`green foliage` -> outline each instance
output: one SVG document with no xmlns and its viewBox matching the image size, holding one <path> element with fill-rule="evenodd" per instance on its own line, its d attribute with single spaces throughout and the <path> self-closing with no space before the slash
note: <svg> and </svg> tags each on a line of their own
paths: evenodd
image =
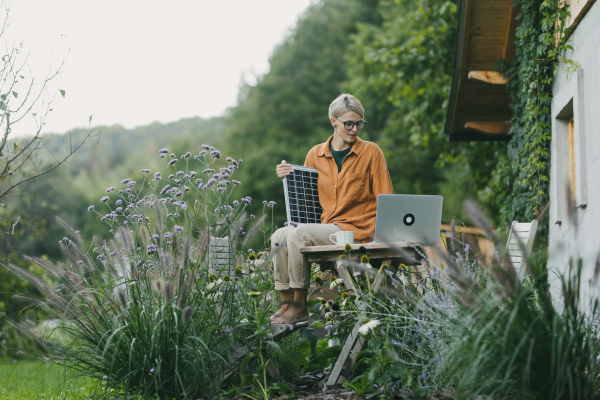
<svg viewBox="0 0 600 400">
<path fill-rule="evenodd" d="M 244 211 L 249 199 L 233 200 L 232 195 L 236 181 L 231 179 L 240 164 L 233 159 L 221 160 L 221 153 L 205 145 L 200 155 L 194 157 L 188 152 L 177 157 L 167 149 L 160 150 L 165 165 L 163 173 L 146 170 L 139 183 L 124 179 L 118 188 L 106 189 L 101 201 L 109 213 L 98 213 L 110 227 L 110 241 L 95 237 L 92 248 L 86 246 L 81 233 L 64 221 L 58 220 L 68 233 L 58 242 L 65 259 L 60 263 L 52 263 L 40 258 L 31 257 L 27 260 L 38 265 L 55 278 L 55 283 L 48 284 L 29 271 L 12 264 L 6 266 L 10 271 L 34 284 L 43 295 L 42 299 L 26 296 L 18 296 L 32 308 L 44 308 L 52 317 L 61 319 L 61 325 L 49 332 L 37 332 L 39 338 L 52 352 L 54 360 L 73 369 L 82 375 L 102 380 L 117 393 L 170 396 L 213 396 L 222 389 L 221 378 L 227 369 L 235 368 L 232 356 L 234 344 L 248 344 L 251 339 L 239 324 L 243 315 L 255 309 L 256 303 L 247 299 L 245 292 L 255 291 L 259 294 L 273 289 L 267 252 L 260 252 L 252 261 L 242 262 L 247 256 L 244 228 L 249 219 Z M 232 269 L 236 261 L 241 264 L 239 274 L 215 268 L 208 254 L 210 237 L 226 237 L 234 255 L 222 269 Z M 248 231 L 254 233 L 271 228 L 260 217 Z M 265 298 L 259 303 L 265 314 L 269 312 Z M 212 174 L 225 161 L 217 176 Z M 36 333 L 21 326 L 30 336 Z"/>
<path fill-rule="evenodd" d="M 368 121 L 365 137 L 378 143 L 385 155 L 396 193 L 440 194 L 444 196 L 443 221 L 449 221 L 454 218 L 467 219 L 462 213 L 462 203 L 465 198 L 473 198 L 488 184 L 491 168 L 487 165 L 489 156 L 502 150 L 502 145 L 495 143 L 449 144 L 443 130 L 453 69 L 457 13 L 457 1 L 442 0 L 400 1 L 386 0 L 379 3 L 380 23 L 361 23 L 346 55 L 349 77 L 342 87 L 359 98 L 365 107 Z M 467 156 L 471 151 L 479 153 L 471 165 Z"/>
<path fill-rule="evenodd" d="M 498 163 L 493 180 L 489 184 L 488 193 L 495 194 L 486 198 L 493 208 L 498 208 L 500 217 L 499 221 L 503 227 L 509 226 L 513 220 L 530 221 L 537 218 L 542 209 L 549 201 L 549 164 L 550 158 L 552 85 L 558 67 L 559 55 L 570 47 L 566 42 L 570 30 L 565 30 L 565 20 L 569 13 L 567 4 L 555 0 L 517 1 L 514 6 L 521 8 L 518 16 L 519 24 L 516 30 L 516 54 L 506 70 L 506 75 L 512 77 L 507 86 L 511 97 L 511 107 L 513 116 L 509 133 L 513 135 L 507 147 L 506 159 L 496 158 Z M 547 222 L 542 221 L 538 235 L 538 243 L 543 247 L 547 242 Z M 564 62 L 571 66 L 570 71 L 577 67 L 569 60 L 562 58 Z M 560 37 L 558 45 L 555 40 Z"/>
<path fill-rule="evenodd" d="M 191 118 L 168 124 L 155 123 L 129 130 L 117 125 L 105 129 L 101 141 L 95 146 L 82 148 L 74 157 L 72 164 L 66 164 L 46 175 L 25 183 L 18 187 L 13 194 L 5 199 L 6 207 L 0 207 L 0 223 L 5 228 L 0 231 L 0 264 L 11 263 L 30 270 L 46 280 L 49 275 L 22 258 L 24 254 L 34 255 L 56 261 L 62 258 L 58 242 L 64 235 L 64 228 L 54 222 L 56 215 L 81 228 L 81 237 L 88 238 L 86 244 L 91 244 L 91 239 L 95 234 L 107 239 L 109 235 L 98 215 L 86 211 L 88 206 L 105 194 L 106 188 L 127 177 L 140 181 L 144 178 L 139 168 L 157 169 L 160 165 L 156 152 L 162 147 L 169 147 L 178 154 L 184 154 L 195 141 L 221 144 L 224 118 L 205 119 Z M 15 294 L 36 296 L 40 293 L 31 285 L 0 267 L 0 357 L 16 358 L 16 351 L 25 351 L 28 355 L 36 352 L 33 340 L 21 337 L 17 331 L 7 325 L 5 321 L 28 318 L 32 320 L 45 317 L 44 313 L 34 313 L 30 310 L 25 310 L 24 305 L 12 299 Z M 67 138 L 63 135 L 55 135 L 44 138 L 48 141 L 47 149 L 55 153 L 60 150 L 62 141 Z M 78 141 L 85 137 L 86 130 L 73 130 L 73 140 Z M 9 222 L 13 223 L 18 220 L 12 235 L 4 234 Z M 53 161 L 41 157 L 37 161 L 43 164 Z"/>
</svg>

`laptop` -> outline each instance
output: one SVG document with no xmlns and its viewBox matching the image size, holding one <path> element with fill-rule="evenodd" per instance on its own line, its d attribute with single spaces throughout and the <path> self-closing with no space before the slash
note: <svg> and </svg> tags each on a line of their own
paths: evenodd
<svg viewBox="0 0 600 400">
<path fill-rule="evenodd" d="M 443 196 L 433 195 L 380 194 L 377 201 L 376 220 L 374 238 L 374 242 L 418 242 L 426 246 L 437 244 L 440 238 L 440 231 L 443 200 Z"/>
</svg>

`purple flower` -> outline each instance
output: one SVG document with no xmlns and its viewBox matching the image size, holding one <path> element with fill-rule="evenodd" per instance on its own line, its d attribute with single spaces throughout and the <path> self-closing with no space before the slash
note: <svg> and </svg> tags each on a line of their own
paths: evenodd
<svg viewBox="0 0 600 400">
<path fill-rule="evenodd" d="M 147 246 L 147 254 L 149 254 L 149 255 L 157 251 L 157 246 L 153 244 L 151 244 Z"/>
<path fill-rule="evenodd" d="M 174 228 L 175 233 L 179 233 L 183 231 L 184 228 L 181 226 L 175 225 Z"/>
<path fill-rule="evenodd" d="M 216 158 L 221 158 L 221 152 L 217 150 L 215 150 L 210 153 L 211 157 Z"/>
<path fill-rule="evenodd" d="M 154 239 L 158 239 L 159 237 L 159 235 L 157 234 L 153 234 L 152 237 Z"/>
<path fill-rule="evenodd" d="M 169 166 L 174 164 L 179 160 L 175 159 L 173 159 L 169 161 L 168 164 Z"/>
<path fill-rule="evenodd" d="M 272 208 L 276 203 L 274 201 L 270 201 L 267 205 L 267 206 Z"/>
<path fill-rule="evenodd" d="M 239 206 L 239 202 L 236 200 L 234 200 L 232 204 L 234 205 L 232 206 Z"/>
<path fill-rule="evenodd" d="M 110 198 L 108 196 L 104 196 L 99 200 L 102 202 L 108 202 L 106 201 Z"/>
<path fill-rule="evenodd" d="M 150 173 L 150 170 L 148 169 L 142 169 L 141 172 L 144 173 Z"/>
<path fill-rule="evenodd" d="M 176 158 L 176 155 L 173 153 L 171 153 L 170 156 L 172 158 Z"/>
<path fill-rule="evenodd" d="M 151 373 L 154 373 L 155 371 L 154 367 L 153 369 L 152 367 L 150 370 Z"/>
<path fill-rule="evenodd" d="M 178 176 L 185 174 L 184 173 L 184 171 L 179 171 L 175 174 Z"/>
<path fill-rule="evenodd" d="M 161 158 L 164 158 L 165 156 L 165 154 L 159 154 L 160 159 Z"/>
<path fill-rule="evenodd" d="M 129 181 L 128 184 L 130 187 L 134 187 L 136 183 L 135 181 Z"/>
<path fill-rule="evenodd" d="M 226 161 L 231 162 L 235 162 L 235 160 L 230 157 L 228 157 L 227 156 Z"/>
<path fill-rule="evenodd" d="M 252 219 L 256 218 L 255 215 L 251 214 L 250 214 L 249 218 Z"/>
<path fill-rule="evenodd" d="M 84 261 L 80 260 L 78 262 L 77 260 L 77 265 L 80 266 L 84 263 L 82 262 Z"/>
<path fill-rule="evenodd" d="M 108 376 L 104 375 L 106 376 L 102 376 L 104 377 L 101 379 L 106 380 L 108 379 Z"/>
<path fill-rule="evenodd" d="M 88 212 L 94 209 L 94 206 L 92 205 L 90 205 L 87 210 L 88 210 Z"/>
<path fill-rule="evenodd" d="M 172 174 L 171 174 L 167 177 L 170 179 L 171 179 L 176 175 Z"/>
<path fill-rule="evenodd" d="M 114 203 L 117 205 L 118 205 L 122 204 L 122 200 L 120 199 L 119 199 Z"/>
<path fill-rule="evenodd" d="M 186 152 L 185 154 L 180 157 L 183 158 L 188 158 L 192 155 L 191 154 L 190 152 Z"/>
<path fill-rule="evenodd" d="M 211 168 L 206 168 L 208 169 L 203 170 L 203 173 L 210 173 L 215 172 L 215 170 Z"/>
<path fill-rule="evenodd" d="M 201 147 L 206 150 L 210 149 L 210 146 L 205 144 L 204 143 Z"/>
<path fill-rule="evenodd" d="M 199 156 L 202 156 L 207 154 L 207 151 L 203 150 L 204 151 L 199 152 Z"/>
<path fill-rule="evenodd" d="M 161 178 L 161 174 L 160 172 L 156 172 L 154 175 L 154 177 L 156 180 L 160 180 Z"/>
<path fill-rule="evenodd" d="M 190 177 L 195 177 L 193 176 L 197 175 L 197 172 L 194 171 L 190 171 L 189 174 Z"/>
<path fill-rule="evenodd" d="M 169 149 L 165 148 L 161 149 L 160 148 L 159 153 L 163 154 L 161 153 L 169 153 L 170 151 Z"/>
<path fill-rule="evenodd" d="M 108 193 L 114 191 L 115 188 L 114 187 L 110 187 L 106 189 L 106 193 Z"/>
<path fill-rule="evenodd" d="M 172 237 L 172 233 L 171 232 L 167 232 L 164 234 L 164 238 L 168 238 L 167 239 Z"/>
<path fill-rule="evenodd" d="M 115 211 L 118 212 L 122 211 L 122 207 L 117 207 Z"/>
<path fill-rule="evenodd" d="M 216 179 L 212 178 L 210 179 L 209 179 L 206 185 L 208 186 L 206 187 L 214 185 L 217 182 Z"/>
<path fill-rule="evenodd" d="M 263 205 L 267 205 L 269 203 L 266 201 L 267 200 L 263 201 Z"/>
<path fill-rule="evenodd" d="M 126 184 L 131 180 L 128 178 L 121 180 L 122 185 L 123 184 Z"/>
<path fill-rule="evenodd" d="M 236 185 L 240 185 L 241 183 L 241 182 L 236 180 L 232 180 L 232 183 Z"/>
<path fill-rule="evenodd" d="M 167 184 L 161 191 L 160 194 L 164 194 L 168 190 L 170 189 L 170 185 Z"/>
</svg>

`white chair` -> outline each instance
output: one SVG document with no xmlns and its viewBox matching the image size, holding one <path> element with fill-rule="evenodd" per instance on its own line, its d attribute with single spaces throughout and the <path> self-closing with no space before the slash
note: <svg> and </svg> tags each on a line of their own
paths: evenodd
<svg viewBox="0 0 600 400">
<path fill-rule="evenodd" d="M 529 223 L 520 223 L 516 221 L 513 221 L 508 239 L 506 255 L 505 257 L 510 257 L 510 259 L 519 279 L 522 280 L 525 275 L 527 267 L 526 259 L 530 254 L 538 227 L 538 221 L 534 220 Z"/>
<path fill-rule="evenodd" d="M 210 272 L 220 276 L 225 275 L 229 275 L 231 276 L 234 271 L 233 250 L 231 247 L 230 238 L 228 237 L 220 238 L 212 237 L 210 238 L 209 249 Z"/>
</svg>

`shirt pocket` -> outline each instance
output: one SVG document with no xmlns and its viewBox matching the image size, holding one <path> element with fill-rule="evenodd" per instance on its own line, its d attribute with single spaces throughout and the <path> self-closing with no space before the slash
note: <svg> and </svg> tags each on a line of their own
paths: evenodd
<svg viewBox="0 0 600 400">
<path fill-rule="evenodd" d="M 345 200 L 353 202 L 357 202 L 361 203 L 367 201 L 369 193 L 368 181 L 369 179 L 369 174 L 365 173 L 351 173 L 353 174 L 348 174 L 343 178 L 344 184 L 344 194 Z"/>
</svg>

